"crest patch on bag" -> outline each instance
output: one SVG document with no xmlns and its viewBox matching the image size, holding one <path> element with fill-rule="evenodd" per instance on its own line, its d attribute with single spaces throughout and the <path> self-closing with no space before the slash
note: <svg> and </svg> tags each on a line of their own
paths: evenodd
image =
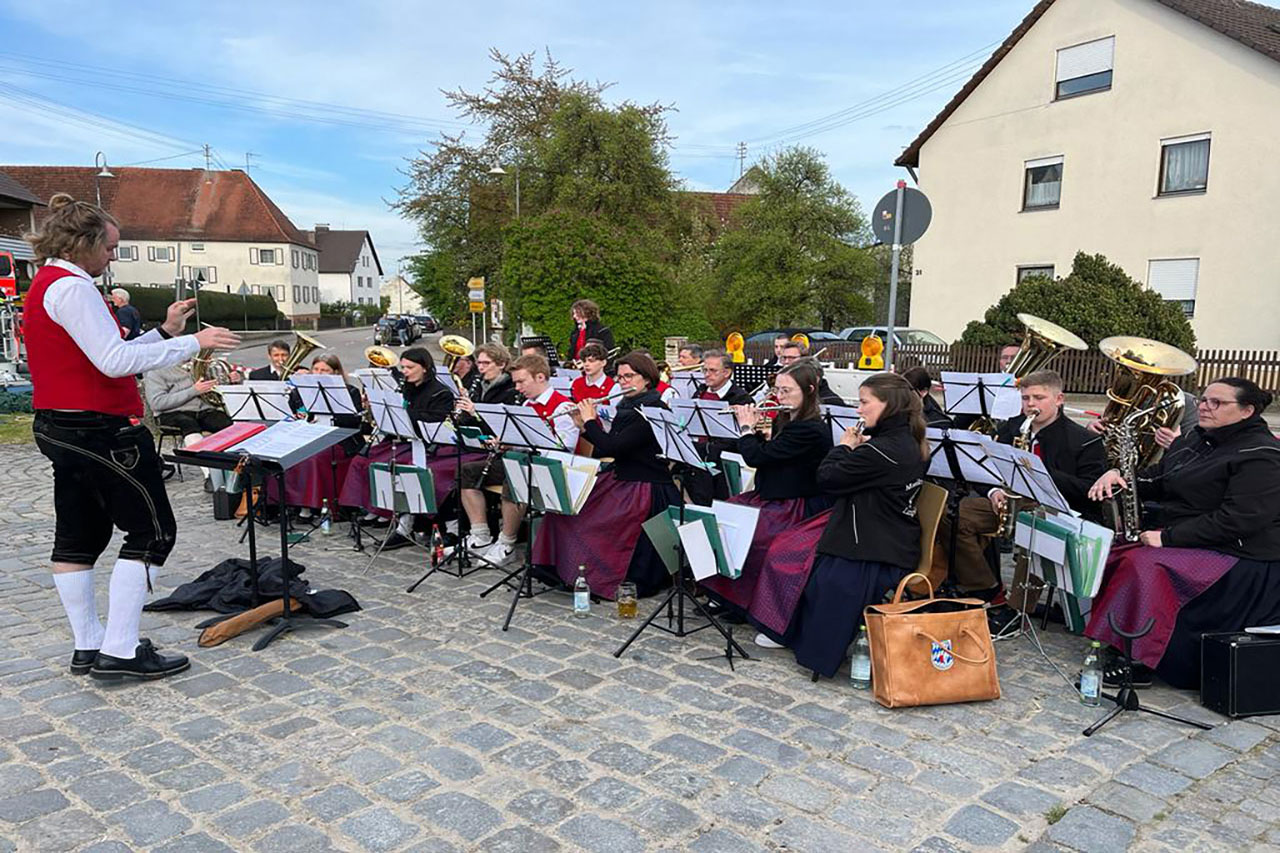
<svg viewBox="0 0 1280 853">
<path fill-rule="evenodd" d="M 951 652 L 952 648 L 952 641 L 950 639 L 940 642 L 931 642 L 931 662 L 935 669 L 942 671 L 948 671 L 954 664 L 954 658 Z"/>
</svg>

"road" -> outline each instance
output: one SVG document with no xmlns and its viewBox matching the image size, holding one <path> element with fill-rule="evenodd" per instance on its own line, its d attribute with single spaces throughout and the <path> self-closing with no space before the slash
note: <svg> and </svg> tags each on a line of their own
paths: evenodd
<svg viewBox="0 0 1280 853">
<path fill-rule="evenodd" d="M 317 332 L 305 332 L 311 337 L 321 342 L 327 349 L 319 352 L 334 352 L 348 371 L 368 366 L 364 356 L 364 350 L 373 343 L 372 326 L 329 330 Z M 252 369 L 267 364 L 266 350 L 270 339 L 249 341 L 233 352 L 227 359 L 233 363 L 242 364 Z M 437 345 L 439 333 L 424 336 L 412 345 L 417 346 L 428 346 L 438 363 L 442 353 Z M 295 338 L 292 332 L 280 332 L 280 338 L 292 344 Z M 404 347 L 392 346 L 393 352 L 400 353 Z M 314 358 L 314 354 L 306 358 L 308 363 Z"/>
</svg>

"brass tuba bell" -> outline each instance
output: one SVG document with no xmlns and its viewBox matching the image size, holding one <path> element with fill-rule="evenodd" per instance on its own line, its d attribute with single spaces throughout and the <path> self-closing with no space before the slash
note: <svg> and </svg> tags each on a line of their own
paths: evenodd
<svg viewBox="0 0 1280 853">
<path fill-rule="evenodd" d="M 376 368 L 380 368 L 389 369 L 396 365 L 398 359 L 394 351 L 386 347 L 376 345 L 368 347 L 364 351 L 364 355 L 369 365 Z"/>
<path fill-rule="evenodd" d="M 1088 344 L 1078 336 L 1063 327 L 1028 313 L 1019 313 L 1016 318 L 1025 325 L 1024 337 L 1019 350 L 1005 371 L 1019 380 L 1036 371 L 1043 369 L 1064 349 L 1083 351 L 1088 349 Z"/>
<path fill-rule="evenodd" d="M 1162 448 L 1155 442 L 1155 431 L 1161 427 L 1173 427 L 1180 422 L 1184 409 L 1183 389 L 1168 378 L 1192 374 L 1199 366 L 1194 358 L 1176 347 L 1145 338 L 1129 336 L 1117 336 L 1104 339 L 1098 344 L 1102 353 L 1116 365 L 1111 385 L 1107 391 L 1108 402 L 1102 419 L 1108 428 L 1104 433 L 1109 461 L 1116 462 L 1120 455 L 1112 426 L 1124 423 L 1131 429 L 1136 447 L 1136 458 L 1131 461 L 1137 471 L 1156 463 L 1162 454 Z"/>
<path fill-rule="evenodd" d="M 281 368 L 280 379 L 285 380 L 300 367 L 309 354 L 316 349 L 326 349 L 325 345 L 311 337 L 301 332 L 295 332 L 296 339 L 295 343 Z"/>
<path fill-rule="evenodd" d="M 439 345 L 444 352 L 443 365 L 453 379 L 460 394 L 464 391 L 461 380 L 453 372 L 453 367 L 458 359 L 470 356 L 475 352 L 475 343 L 460 335 L 443 335 L 439 341 Z"/>
</svg>

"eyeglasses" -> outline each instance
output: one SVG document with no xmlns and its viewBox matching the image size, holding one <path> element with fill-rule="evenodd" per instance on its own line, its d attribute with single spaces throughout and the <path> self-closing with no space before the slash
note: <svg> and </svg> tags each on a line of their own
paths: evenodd
<svg viewBox="0 0 1280 853">
<path fill-rule="evenodd" d="M 616 374 L 616 378 L 620 381 L 626 381 L 634 378 L 640 375 L 634 372 L 624 372 L 620 371 Z"/>
<path fill-rule="evenodd" d="M 1216 411 L 1223 405 L 1237 403 L 1236 400 L 1207 397 L 1201 397 L 1196 400 L 1198 406 L 1204 406 L 1212 411 Z"/>
</svg>

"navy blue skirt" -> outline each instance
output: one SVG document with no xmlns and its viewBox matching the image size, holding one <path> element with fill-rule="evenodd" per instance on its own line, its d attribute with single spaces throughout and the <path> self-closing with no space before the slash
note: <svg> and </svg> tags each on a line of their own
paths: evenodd
<svg viewBox="0 0 1280 853">
<path fill-rule="evenodd" d="M 797 663 L 823 676 L 833 677 L 843 663 L 848 649 L 863 622 L 865 606 L 882 602 L 886 592 L 893 589 L 906 573 L 903 569 L 880 562 L 858 561 L 821 553 L 816 556 L 803 596 L 781 641 L 794 651 Z"/>
</svg>

